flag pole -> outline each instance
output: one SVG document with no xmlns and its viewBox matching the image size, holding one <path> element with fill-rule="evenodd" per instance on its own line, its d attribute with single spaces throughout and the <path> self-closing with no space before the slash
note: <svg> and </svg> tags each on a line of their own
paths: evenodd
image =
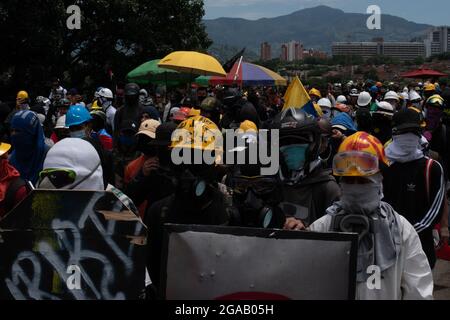
<svg viewBox="0 0 450 320">
<path fill-rule="evenodd" d="M 240 70 L 243 58 L 243 56 L 241 56 L 239 60 L 238 66 L 234 77 L 234 81 L 236 81 L 238 77 L 239 70 Z"/>
</svg>

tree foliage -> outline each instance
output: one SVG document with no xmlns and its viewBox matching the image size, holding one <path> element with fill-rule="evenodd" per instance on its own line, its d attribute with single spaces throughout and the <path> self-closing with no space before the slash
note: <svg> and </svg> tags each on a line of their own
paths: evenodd
<svg viewBox="0 0 450 320">
<path fill-rule="evenodd" d="M 22 0 L 2 0 L 0 4 L 0 41 L 3 49 L 0 53 L 0 86 L 10 94 L 21 87 L 36 93 L 48 84 L 52 76 L 59 76 L 65 82 L 81 87 L 86 84 L 86 78 L 88 74 L 92 83 L 105 85 L 110 71 L 114 73 L 116 79 L 123 79 L 127 72 L 138 65 L 151 59 L 160 58 L 173 50 L 196 50 L 203 51 L 210 46 L 211 42 L 208 38 L 202 21 L 204 10 L 203 0 Z M 75 4 L 81 8 L 81 30 L 68 30 L 66 23 L 70 15 L 66 11 L 69 6 Z"/>
</svg>

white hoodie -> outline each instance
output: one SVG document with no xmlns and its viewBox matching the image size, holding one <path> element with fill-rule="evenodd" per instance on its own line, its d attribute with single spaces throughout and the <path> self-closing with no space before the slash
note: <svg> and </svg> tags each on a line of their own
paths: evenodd
<svg viewBox="0 0 450 320">
<path fill-rule="evenodd" d="M 53 146 L 49 151 L 44 162 L 43 169 L 67 169 L 74 170 L 77 175 L 75 182 L 73 184 L 66 187 L 63 189 L 72 189 L 71 186 L 75 185 L 82 180 L 89 176 L 88 178 L 76 186 L 73 190 L 104 191 L 103 173 L 100 159 L 96 150 L 90 143 L 82 139 L 76 138 L 65 138 Z"/>
<path fill-rule="evenodd" d="M 400 218 L 400 230 L 402 238 L 401 250 L 394 266 L 384 271 L 381 275 L 381 282 L 379 288 L 371 288 L 365 283 L 357 283 L 356 300 L 429 300 L 433 299 L 433 280 L 432 273 L 425 254 L 422 249 L 421 243 L 417 233 L 412 225 L 402 216 L 395 213 Z M 326 215 L 313 223 L 309 229 L 314 232 L 329 232 L 332 220 L 332 216 Z"/>
</svg>

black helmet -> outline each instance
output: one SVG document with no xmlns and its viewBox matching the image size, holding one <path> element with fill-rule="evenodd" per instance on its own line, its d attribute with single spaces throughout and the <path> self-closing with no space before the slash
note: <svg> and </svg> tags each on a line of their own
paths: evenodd
<svg viewBox="0 0 450 320">
<path fill-rule="evenodd" d="M 393 120 L 393 135 L 398 135 L 406 133 L 414 133 L 418 134 L 422 131 L 421 125 L 422 121 L 421 117 L 421 113 L 414 111 L 413 109 L 407 108 L 408 109 L 401 110 L 395 114 L 394 113 Z"/>
<path fill-rule="evenodd" d="M 124 90 L 126 96 L 138 96 L 140 92 L 140 86 L 135 83 L 127 83 Z"/>
<path fill-rule="evenodd" d="M 306 157 L 304 167 L 305 174 L 310 173 L 310 165 L 313 161 L 317 160 L 319 156 L 321 131 L 317 120 L 311 115 L 301 110 L 293 108 L 290 108 L 277 115 L 272 125 L 272 129 L 279 129 L 280 139 L 280 147 L 296 144 L 307 144 Z"/>
<path fill-rule="evenodd" d="M 238 88 L 227 88 L 223 94 L 223 104 L 228 107 L 233 107 L 234 105 L 242 96 Z"/>
</svg>

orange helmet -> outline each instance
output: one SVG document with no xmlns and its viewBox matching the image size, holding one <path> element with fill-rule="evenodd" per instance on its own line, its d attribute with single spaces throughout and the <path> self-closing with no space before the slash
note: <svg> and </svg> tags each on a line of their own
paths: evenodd
<svg viewBox="0 0 450 320">
<path fill-rule="evenodd" d="M 382 143 L 375 137 L 365 132 L 357 132 L 357 133 L 345 139 L 341 145 L 333 161 L 333 174 L 337 176 L 370 176 L 380 172 L 379 163 L 382 162 L 389 165 Z"/>
</svg>

